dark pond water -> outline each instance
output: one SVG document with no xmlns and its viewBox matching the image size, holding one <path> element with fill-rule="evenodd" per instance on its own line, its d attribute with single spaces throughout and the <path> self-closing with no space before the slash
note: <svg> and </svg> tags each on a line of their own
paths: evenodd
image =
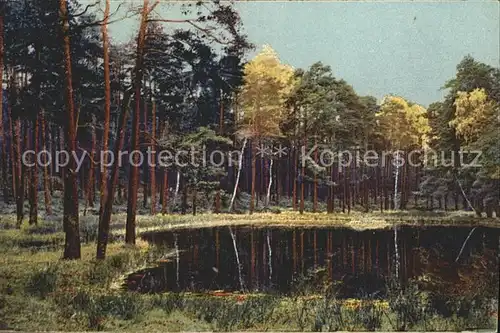
<svg viewBox="0 0 500 333">
<path fill-rule="evenodd" d="M 487 254 L 495 258 L 499 245 L 500 229 L 481 227 L 475 228 L 462 251 L 459 260 L 455 261 L 472 228 L 454 227 L 398 227 L 397 232 L 397 249 L 395 245 L 395 234 L 393 229 L 362 231 L 338 228 L 255 228 L 246 227 L 224 227 L 180 230 L 169 232 L 152 232 L 141 235 L 146 241 L 174 250 L 174 256 L 165 262 L 159 262 L 157 266 L 136 272 L 128 277 L 125 287 L 129 289 L 144 292 L 225 290 L 225 291 L 252 290 L 288 292 L 297 278 L 315 270 L 321 272 L 325 279 L 343 282 L 341 293 L 347 297 L 369 295 L 383 291 L 388 277 L 396 277 L 403 282 L 423 274 L 432 274 L 451 281 L 457 279 L 459 272 L 472 268 L 475 260 L 479 260 Z"/>
</svg>

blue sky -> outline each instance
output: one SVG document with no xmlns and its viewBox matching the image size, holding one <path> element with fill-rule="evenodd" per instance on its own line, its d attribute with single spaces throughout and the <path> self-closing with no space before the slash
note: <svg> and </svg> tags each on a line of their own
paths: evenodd
<svg viewBox="0 0 500 333">
<path fill-rule="evenodd" d="M 499 67 L 500 1 L 418 2 L 244 2 L 235 4 L 250 40 L 258 47 L 267 43 L 277 51 L 283 61 L 295 67 L 306 68 L 318 60 L 331 66 L 335 76 L 344 79 L 352 85 L 359 94 L 370 95 L 380 98 L 387 94 L 396 94 L 425 105 L 441 99 L 445 93 L 439 89 L 455 72 L 456 65 L 465 55 L 470 54 L 478 60 L 494 66 Z M 112 37 L 118 41 L 125 41 L 136 34 L 137 17 L 116 23 L 110 27 Z M 163 5 L 159 10 L 163 18 L 180 18 L 179 11 L 171 5 Z"/>
</svg>

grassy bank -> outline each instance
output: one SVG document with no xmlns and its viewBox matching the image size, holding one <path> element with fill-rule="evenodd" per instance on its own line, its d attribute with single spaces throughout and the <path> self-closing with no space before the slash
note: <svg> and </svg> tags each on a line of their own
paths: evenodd
<svg viewBox="0 0 500 333">
<path fill-rule="evenodd" d="M 395 225 L 418 226 L 461 226 L 465 227 L 486 226 L 500 228 L 500 219 L 494 218 L 476 217 L 473 213 L 463 212 L 435 212 L 429 213 L 405 211 L 379 213 L 375 212 L 369 213 L 353 212 L 349 214 L 337 213 L 332 214 L 322 213 L 307 213 L 301 214 L 294 211 L 285 211 L 278 213 L 238 214 L 200 214 L 195 216 L 189 215 L 170 215 L 142 216 L 138 217 L 138 224 L 139 232 L 161 230 L 218 227 L 216 226 L 250 225 L 256 227 L 278 227 L 282 228 L 297 227 L 329 227 L 348 228 L 356 230 L 370 230 L 391 228 Z M 119 230 L 124 228 L 125 215 L 116 215 L 113 220 L 118 233 L 123 232 Z"/>
</svg>

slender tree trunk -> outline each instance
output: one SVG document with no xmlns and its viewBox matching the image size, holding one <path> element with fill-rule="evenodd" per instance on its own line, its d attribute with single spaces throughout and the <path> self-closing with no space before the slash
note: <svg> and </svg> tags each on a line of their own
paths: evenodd
<svg viewBox="0 0 500 333">
<path fill-rule="evenodd" d="M 192 198 L 192 211 L 193 217 L 194 215 L 195 217 L 197 209 L 196 211 L 197 205 L 196 207 L 197 201 L 196 202 L 197 197 L 197 193 L 196 189 L 193 189 Z"/>
<path fill-rule="evenodd" d="M 399 208 L 399 200 L 398 187 L 399 173 L 400 169 L 399 165 L 396 165 L 395 175 L 394 190 L 394 210 L 398 210 Z"/>
<path fill-rule="evenodd" d="M 2 160 L 0 165 L 2 169 L 1 172 L 2 181 L 3 197 L 5 203 L 9 203 L 9 197 L 7 173 L 7 161 L 8 161 L 6 153 L 6 138 L 4 130 L 3 107 L 3 87 L 4 65 L 4 16 L 5 4 L 3 1 L 0 5 L 0 140 L 2 141 L 1 154 L 1 158 Z"/>
<path fill-rule="evenodd" d="M 60 151 L 64 151 L 65 149 L 65 144 L 64 135 L 65 137 L 64 129 L 65 128 L 61 127 L 59 129 L 59 147 Z M 63 188 L 64 186 L 65 172 L 65 168 L 61 168 L 60 171 L 60 176 L 63 183 Z"/>
<path fill-rule="evenodd" d="M 22 174 L 21 153 L 21 121 L 19 117 L 15 121 L 15 149 L 16 153 L 14 161 L 15 170 L 16 170 L 15 174 L 16 202 L 17 225 L 19 228 L 21 224 L 24 217 L 24 194 L 25 194 Z"/>
<path fill-rule="evenodd" d="M 314 175 L 313 194 L 313 212 L 316 213 L 318 208 L 318 179 L 316 170 L 315 169 Z M 316 148 L 314 154 L 314 160 L 317 165 L 318 162 L 318 149 Z M 314 142 L 315 146 L 317 145 L 317 137 L 315 136 Z"/>
<path fill-rule="evenodd" d="M 141 91 L 142 87 L 143 67 L 144 46 L 147 23 L 147 18 L 150 11 L 149 4 L 149 0 L 144 0 L 137 42 L 137 51 L 136 56 L 134 84 L 135 94 L 135 106 L 134 115 L 132 120 L 131 149 L 133 151 L 138 149 L 139 145 L 139 133 L 140 111 Z M 127 208 L 127 216 L 125 242 L 128 244 L 135 244 L 136 240 L 136 222 L 137 200 L 139 180 L 139 171 L 138 166 L 139 158 L 138 154 L 134 154 L 134 163 L 130 166 L 129 185 Z"/>
<path fill-rule="evenodd" d="M 165 167 L 163 181 L 162 194 L 163 192 L 162 199 L 162 214 L 164 215 L 168 213 L 168 171 Z"/>
<path fill-rule="evenodd" d="M 53 129 L 50 123 L 48 123 L 47 128 L 47 133 L 48 137 L 47 144 L 48 152 L 53 161 L 53 151 L 54 143 L 53 141 L 55 138 Z M 49 168 L 49 179 L 50 195 L 53 196 L 54 190 L 54 173 L 55 175 L 54 168 L 54 164 L 56 163 L 50 163 Z"/>
<path fill-rule="evenodd" d="M 100 213 L 102 213 L 99 221 L 98 238 L 97 242 L 96 259 L 104 259 L 106 255 L 106 250 L 108 241 L 114 195 L 115 188 L 118 182 L 119 168 L 120 161 L 116 158 L 113 163 L 110 178 L 110 182 L 106 196 L 104 199 L 104 206 Z M 123 102 L 123 106 L 119 117 L 118 126 L 116 130 L 116 139 L 114 149 L 114 156 L 119 156 L 119 152 L 123 149 L 128 115 L 130 106 L 130 94 L 126 92 Z"/>
<path fill-rule="evenodd" d="M 346 174 L 347 178 L 346 179 L 346 184 L 347 194 L 346 198 L 347 204 L 347 212 L 349 215 L 351 211 L 352 199 L 351 182 L 352 172 L 351 165 L 349 165 Z"/>
<path fill-rule="evenodd" d="M 102 149 L 104 153 L 104 159 L 101 163 L 101 172 L 100 195 L 100 217 L 102 217 L 102 210 L 105 204 L 105 199 L 107 196 L 107 186 L 108 180 L 107 175 L 108 157 L 107 155 L 109 139 L 110 123 L 111 95 L 110 70 L 109 57 L 108 23 L 110 12 L 110 0 L 106 0 L 105 3 L 104 18 L 101 26 L 101 30 L 103 42 L 103 55 L 104 77 L 104 85 L 105 89 L 104 94 L 105 98 L 104 111 L 104 122 L 103 126 Z"/>
<path fill-rule="evenodd" d="M 179 191 L 180 185 L 180 171 L 177 171 L 176 178 L 176 185 L 174 195 L 173 202 L 174 206 L 177 202 L 177 199 Z"/>
<path fill-rule="evenodd" d="M 297 161 L 297 150 L 295 146 L 293 156 L 293 177 L 292 196 L 292 206 L 294 211 L 298 210 L 297 209 L 297 177 L 298 171 L 297 173 L 298 168 Z"/>
<path fill-rule="evenodd" d="M 152 152 L 152 163 L 150 167 L 151 195 L 151 215 L 156 215 L 156 194 L 157 190 L 156 181 L 156 167 L 155 169 L 156 161 L 155 147 L 156 135 L 155 137 L 156 129 L 156 106 L 154 98 L 152 100 L 152 121 L 151 140 L 150 144 Z"/>
<path fill-rule="evenodd" d="M 185 180 L 183 176 L 182 196 L 181 199 L 181 214 L 184 215 L 187 213 L 188 203 L 188 188 Z"/>
<path fill-rule="evenodd" d="M 300 205 L 299 210 L 300 214 L 304 214 L 305 204 L 305 159 L 302 159 L 301 166 L 301 172 L 300 193 Z M 304 152 L 307 148 L 307 136 L 304 130 L 304 136 L 303 140 Z"/>
<path fill-rule="evenodd" d="M 278 155 L 278 158 L 275 170 L 276 188 L 275 195 L 276 193 L 275 201 L 278 206 L 280 205 L 280 199 L 282 192 L 282 186 L 281 167 L 283 163 L 280 157 Z M 285 180 L 286 182 L 288 174 L 288 173 L 286 173 Z"/>
<path fill-rule="evenodd" d="M 253 214 L 255 207 L 255 193 L 256 173 L 256 150 L 255 139 L 251 139 L 251 157 L 252 161 L 251 164 L 252 164 L 251 169 L 252 167 L 251 174 L 251 181 L 252 179 L 251 186 L 251 194 L 250 209 L 248 213 Z"/>
<path fill-rule="evenodd" d="M 12 112 L 11 108 L 11 104 L 9 101 L 7 108 L 7 112 L 9 131 L 9 135 L 11 143 L 9 146 L 9 155 L 11 160 L 12 178 L 12 192 L 14 197 L 14 201 L 18 202 L 17 201 L 17 167 L 15 161 L 16 161 L 15 152 L 15 141 L 16 143 L 15 133 L 13 127 Z"/>
<path fill-rule="evenodd" d="M 143 173 L 143 208 L 145 209 L 147 208 L 148 198 L 148 187 L 149 183 L 148 174 L 150 171 L 149 166 L 148 168 L 148 163 L 143 163 L 142 167 Z M 148 130 L 148 107 L 147 100 L 146 96 L 144 96 L 143 109 L 143 117 L 144 121 L 143 126 L 145 132 L 149 131 Z M 149 145 L 150 144 L 145 141 L 147 140 L 143 140 L 145 145 Z"/>
<path fill-rule="evenodd" d="M 70 157 L 64 179 L 64 205 L 63 222 L 65 234 L 65 242 L 64 259 L 79 259 L 81 256 L 79 226 L 78 191 L 75 159 Z M 76 124 L 73 94 L 72 79 L 72 69 L 70 44 L 69 29 L 69 22 L 66 4 L 66 0 L 60 0 L 60 14 L 62 22 L 66 81 L 66 98 L 67 112 L 65 116 L 66 120 L 66 140 L 68 153 L 76 152 Z"/>
<path fill-rule="evenodd" d="M 244 152 L 247 142 L 247 138 L 245 138 L 243 142 L 243 143 L 240 155 L 239 154 L 238 169 L 236 179 L 229 207 L 229 212 L 231 212 L 233 208 L 234 202 L 239 184 L 242 167 L 242 164 Z"/>
<path fill-rule="evenodd" d="M 38 201 L 38 163 L 36 163 L 36 156 L 39 150 L 38 149 L 39 124 L 40 116 L 40 112 L 37 116 L 35 123 L 35 127 L 33 135 L 33 149 L 35 156 L 32 161 L 34 165 L 32 168 L 31 175 L 32 175 L 31 179 L 30 202 L 30 212 L 29 223 L 37 225 L 38 207 L 37 203 Z"/>
<path fill-rule="evenodd" d="M 269 207 L 270 201 L 270 196 L 271 192 L 272 182 L 273 160 L 271 156 L 270 160 L 269 173 L 269 179 L 267 191 L 266 200 L 266 207 Z"/>
<path fill-rule="evenodd" d="M 22 122 L 24 130 L 21 130 L 23 134 L 23 141 L 20 148 L 20 156 L 19 162 L 21 166 L 21 188 L 24 193 L 23 200 L 23 216 L 24 214 L 24 202 L 27 197 L 29 201 L 31 195 L 30 192 L 29 180 L 31 179 L 31 171 L 29 167 L 24 163 L 22 158 L 23 152 L 29 148 L 32 129 L 30 127 L 30 121 L 26 120 Z"/>
<path fill-rule="evenodd" d="M 95 175 L 95 167 L 94 163 L 95 159 L 96 143 L 96 120 L 95 116 L 92 117 L 91 134 L 91 146 L 89 166 L 89 172 L 87 186 L 87 196 L 86 201 L 90 207 L 94 208 L 94 199 L 95 195 L 94 191 Z M 85 211 L 87 207 L 87 203 L 85 209 Z"/>
<path fill-rule="evenodd" d="M 46 133 L 45 110 L 42 110 L 40 114 L 41 130 L 41 137 L 42 143 L 41 141 L 42 148 L 45 152 L 43 155 L 43 159 L 42 164 L 43 162 L 44 186 L 44 199 L 46 215 L 52 215 L 51 195 L 50 192 L 50 178 L 47 160 L 48 162 L 47 154 Z"/>
<path fill-rule="evenodd" d="M 223 135 L 224 125 L 224 110 L 223 97 L 222 88 L 220 91 L 220 99 L 219 130 L 219 135 L 221 136 Z M 216 193 L 215 200 L 215 208 L 214 212 L 217 214 L 221 212 L 221 190 L 220 177 L 219 179 L 219 187 Z"/>
</svg>

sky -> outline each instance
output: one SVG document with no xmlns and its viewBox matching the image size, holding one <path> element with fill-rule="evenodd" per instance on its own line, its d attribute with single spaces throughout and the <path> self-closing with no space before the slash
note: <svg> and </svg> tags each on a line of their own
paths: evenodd
<svg viewBox="0 0 500 333">
<path fill-rule="evenodd" d="M 398 95 L 425 106 L 442 99 L 446 92 L 440 89 L 446 81 L 454 76 L 456 66 L 465 55 L 470 54 L 477 60 L 496 67 L 500 67 L 500 1 L 481 1 L 371 2 L 295 2 L 291 1 L 253 2 L 239 2 L 235 6 L 242 19 L 245 32 L 258 49 L 264 44 L 268 44 L 276 50 L 282 61 L 297 68 L 306 68 L 318 61 L 331 66 L 335 77 L 344 79 L 361 95 L 372 95 L 379 99 L 388 94 Z M 117 41 L 127 41 L 136 34 L 137 21 L 136 17 L 114 23 L 110 28 L 112 38 Z M 181 18 L 179 11 L 171 5 L 162 4 L 159 11 L 163 18 Z"/>
</svg>

